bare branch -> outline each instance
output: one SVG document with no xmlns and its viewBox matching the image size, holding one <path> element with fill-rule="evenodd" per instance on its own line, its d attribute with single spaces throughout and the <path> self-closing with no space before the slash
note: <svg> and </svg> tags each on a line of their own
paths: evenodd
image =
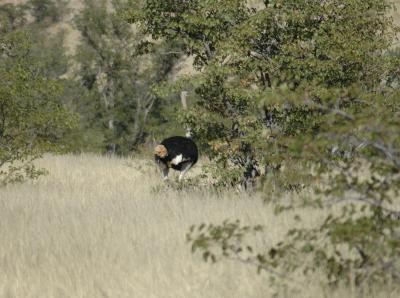
<svg viewBox="0 0 400 298">
<path fill-rule="evenodd" d="M 318 104 L 310 100 L 306 100 L 305 103 L 305 104 L 319 109 L 325 111 L 331 112 L 335 114 L 339 115 L 347 119 L 347 120 L 354 121 L 354 117 L 351 115 L 341 110 L 334 108 L 330 108 L 320 104 Z"/>
<path fill-rule="evenodd" d="M 398 158 L 393 150 L 380 143 L 376 142 L 372 143 L 370 143 L 371 146 L 376 149 L 383 153 L 389 160 L 393 162 L 397 169 L 400 170 L 400 158 L 399 156 Z"/>
<path fill-rule="evenodd" d="M 265 57 L 261 54 L 254 51 L 250 51 L 250 56 L 258 59 L 265 59 Z"/>
</svg>

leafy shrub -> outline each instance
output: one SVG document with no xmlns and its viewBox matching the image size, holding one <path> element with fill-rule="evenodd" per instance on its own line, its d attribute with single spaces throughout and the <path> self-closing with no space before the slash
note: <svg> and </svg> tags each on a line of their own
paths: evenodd
<svg viewBox="0 0 400 298">
<path fill-rule="evenodd" d="M 72 132 L 76 120 L 73 116 L 61 103 L 62 85 L 58 79 L 51 76 L 42 66 L 42 61 L 35 56 L 37 52 L 33 45 L 30 33 L 24 26 L 26 22 L 23 10 L 12 6 L 4 6 L 0 11 L 0 17 L 9 26 L 4 26 L 0 32 L 0 42 L 2 46 L 0 50 L 0 75 L 2 82 L 0 89 L 0 184 L 21 181 L 27 178 L 35 178 L 44 173 L 43 169 L 38 169 L 31 163 L 45 152 L 65 150 L 67 145 L 64 141 L 67 134 Z M 15 14 L 16 11 L 21 13 Z"/>
</svg>

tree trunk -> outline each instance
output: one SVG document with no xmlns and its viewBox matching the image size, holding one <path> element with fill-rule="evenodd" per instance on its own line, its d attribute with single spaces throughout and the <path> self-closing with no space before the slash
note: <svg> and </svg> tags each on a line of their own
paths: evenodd
<svg viewBox="0 0 400 298">
<path fill-rule="evenodd" d="M 188 92 L 186 91 L 182 91 L 181 94 L 181 101 L 184 112 L 188 110 L 187 100 L 187 96 Z M 186 137 L 191 138 L 192 136 L 191 128 L 190 127 L 186 127 Z"/>
</svg>

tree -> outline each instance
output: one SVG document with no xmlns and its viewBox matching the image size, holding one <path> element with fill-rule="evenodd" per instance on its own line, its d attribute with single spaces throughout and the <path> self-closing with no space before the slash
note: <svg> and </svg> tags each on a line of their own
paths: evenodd
<svg viewBox="0 0 400 298">
<path fill-rule="evenodd" d="M 105 1 L 96 1 L 86 0 L 84 9 L 76 19 L 76 26 L 82 34 L 83 42 L 78 48 L 77 59 L 80 65 L 79 74 L 82 84 L 86 87 L 88 96 L 90 101 L 84 114 L 91 115 L 92 126 L 103 135 L 105 148 L 110 153 L 124 153 L 134 150 L 146 137 L 145 129 L 157 100 L 152 91 L 153 84 L 163 81 L 171 69 L 176 55 L 169 56 L 142 55 L 140 47 L 143 36 L 119 17 L 120 12 L 124 9 L 124 1 L 112 1 L 112 6 L 109 10 Z M 168 50 L 168 45 L 159 47 Z"/>
<path fill-rule="evenodd" d="M 22 5 L 5 4 L 0 6 L 0 28 L 2 33 L 4 33 L 12 31 L 25 25 L 27 21 L 26 17 L 26 13 L 27 7 Z"/>
<path fill-rule="evenodd" d="M 65 9 L 67 1 L 54 2 L 53 0 L 39 1 L 33 0 L 23 5 L 4 4 L 0 6 L 0 29 L 3 34 L 19 30 L 23 30 L 29 37 L 30 46 L 29 51 L 30 57 L 36 61 L 37 65 L 46 76 L 54 79 L 58 79 L 64 75 L 68 71 L 69 63 L 64 46 L 65 38 L 65 32 L 61 30 L 56 32 L 48 32 L 49 25 L 46 18 L 51 18 L 54 23 L 61 20 L 62 16 L 67 10 Z M 31 14 L 33 19 L 26 17 Z"/>
<path fill-rule="evenodd" d="M 197 106 L 186 115 L 185 121 L 194 129 L 194 134 L 217 165 L 214 175 L 220 185 L 248 184 L 264 173 L 266 200 L 274 203 L 277 211 L 309 206 L 323 208 L 341 201 L 343 214 L 329 214 L 322 226 L 307 230 L 292 230 L 280 247 L 272 247 L 265 253 L 256 252 L 253 258 L 243 260 L 269 271 L 305 268 L 299 265 L 306 255 L 312 255 L 312 261 L 306 265 L 308 269 L 323 268 L 332 283 L 347 279 L 355 269 L 357 284 L 399 277 L 398 248 L 399 214 L 393 204 L 399 193 L 399 128 L 399 58 L 387 53 L 397 30 L 387 16 L 389 5 L 382 0 L 305 1 L 264 1 L 264 6 L 258 10 L 247 8 L 245 1 L 195 1 L 185 2 L 148 0 L 138 14 L 135 10 L 130 13 L 132 22 L 137 22 L 142 30 L 154 38 L 165 38 L 179 40 L 187 53 L 195 57 L 195 65 L 202 72 L 186 81 L 192 85 L 197 99 Z M 245 247 L 237 244 L 242 234 L 252 230 L 248 227 L 243 228 L 238 224 L 226 223 L 218 226 L 210 225 L 206 234 L 202 225 L 199 233 L 190 236 L 193 247 L 203 251 L 205 258 L 217 259 L 214 247 L 222 248 L 222 256 L 231 255 L 239 256 Z M 285 205 L 281 199 L 282 191 L 297 190 L 308 186 L 317 196 Z M 358 177 L 366 164 L 370 172 L 366 182 Z M 330 177 L 328 185 L 319 186 L 324 177 Z"/>
<path fill-rule="evenodd" d="M 68 7 L 69 0 L 29 0 L 28 3 L 31 12 L 34 18 L 36 23 L 41 23 L 50 21 L 51 22 L 57 22 L 61 20 L 65 15 L 68 11 L 67 5 Z"/>
<path fill-rule="evenodd" d="M 46 78 L 41 72 L 39 67 L 30 55 L 31 45 L 27 32 L 21 31 L 16 31 L 1 34 L 0 41 L 2 45 L 0 56 L 0 75 L 2 82 L 0 89 L 0 182 L 3 184 L 16 181 L 20 181 L 26 178 L 35 178 L 44 171 L 35 168 L 32 161 L 48 151 L 62 149 L 62 141 L 64 136 L 73 126 L 73 118 L 58 100 L 60 86 L 56 81 Z"/>
<path fill-rule="evenodd" d="M 194 134 L 203 144 L 206 150 L 223 165 L 230 163 L 234 165 L 233 183 L 238 183 L 260 173 L 263 166 L 273 162 L 256 154 L 268 148 L 252 148 L 259 143 L 259 135 L 276 136 L 271 130 L 279 119 L 292 119 L 279 125 L 287 135 L 298 129 L 317 129 L 311 124 L 317 121 L 308 107 L 293 107 L 269 104 L 261 111 L 263 118 L 255 115 L 261 101 L 273 97 L 276 87 L 287 85 L 289 90 L 294 90 L 305 82 L 327 88 L 349 87 L 352 83 L 360 81 L 369 86 L 377 83 L 387 64 L 376 52 L 381 52 L 387 48 L 390 38 L 380 33 L 388 28 L 388 23 L 377 13 L 369 17 L 369 26 L 365 26 L 363 18 L 357 18 L 362 13 L 375 10 L 383 13 L 387 6 L 378 1 L 365 2 L 349 1 L 338 7 L 332 1 L 322 5 L 317 1 L 268 1 L 266 7 L 258 11 L 247 8 L 246 1 L 202 1 L 188 2 L 183 5 L 178 1 L 147 1 L 139 12 L 133 11 L 131 20 L 137 22 L 145 33 L 151 34 L 153 38 L 163 38 L 179 40 L 187 53 L 195 56 L 195 67 L 204 67 L 200 78 L 192 80 L 198 101 L 195 113 L 190 113 L 186 120 L 194 129 Z M 354 15 L 355 7 L 360 4 L 361 9 Z M 221 122 L 221 116 L 227 120 Z M 359 47 L 360 42 L 366 45 Z"/>
</svg>

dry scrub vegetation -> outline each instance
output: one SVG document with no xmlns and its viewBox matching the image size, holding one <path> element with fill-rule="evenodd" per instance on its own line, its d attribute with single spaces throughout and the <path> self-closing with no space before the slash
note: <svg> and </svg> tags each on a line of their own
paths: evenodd
<svg viewBox="0 0 400 298">
<path fill-rule="evenodd" d="M 225 261 L 212 265 L 204 263 L 199 256 L 191 254 L 189 245 L 185 242 L 185 235 L 192 224 L 219 222 L 225 219 L 239 219 L 245 224 L 262 224 L 267 227 L 267 233 L 259 243 L 266 245 L 279 241 L 287 229 L 298 223 L 292 220 L 292 215 L 287 213 L 278 217 L 257 197 L 231 193 L 220 195 L 202 192 L 175 191 L 171 188 L 156 192 L 162 182 L 150 160 L 109 158 L 92 155 L 77 156 L 49 156 L 38 162 L 49 170 L 49 175 L 42 177 L 37 182 L 27 182 L 21 185 L 10 185 L 0 190 L 0 297 L 175 297 L 270 297 L 274 291 L 270 286 L 266 273 L 257 274 L 255 268 L 232 261 Z M 355 297 L 350 289 L 340 289 L 333 293 L 321 287 L 317 277 L 311 281 L 294 287 L 298 288 L 298 297 Z M 314 213 L 300 215 L 307 220 L 301 224 L 313 224 L 321 217 Z M 376 294 L 371 292 L 369 297 L 399 297 L 396 293 L 377 290 Z"/>
</svg>

